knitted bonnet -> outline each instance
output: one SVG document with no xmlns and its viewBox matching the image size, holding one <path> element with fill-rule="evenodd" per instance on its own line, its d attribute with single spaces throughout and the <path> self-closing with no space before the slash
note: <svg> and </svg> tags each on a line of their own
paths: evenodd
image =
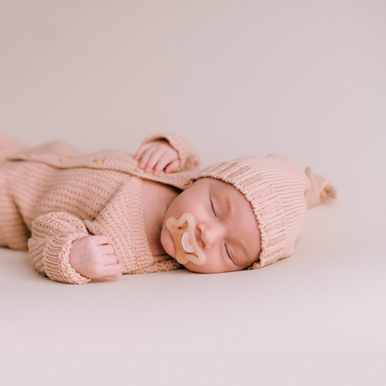
<svg viewBox="0 0 386 386">
<path fill-rule="evenodd" d="M 304 172 L 296 162 L 287 156 L 277 154 L 273 154 L 263 158 L 257 157 L 246 157 L 227 162 L 218 163 L 203 170 L 199 178 L 209 177 L 221 180 L 231 184 L 244 195 L 251 205 L 259 226 L 261 239 L 261 251 L 258 260 L 248 269 L 259 268 L 275 262 L 292 254 L 296 240 L 305 227 L 305 214 L 307 209 L 325 200 L 337 198 L 337 192 L 327 179 L 314 173 L 308 168 Z"/>
</svg>

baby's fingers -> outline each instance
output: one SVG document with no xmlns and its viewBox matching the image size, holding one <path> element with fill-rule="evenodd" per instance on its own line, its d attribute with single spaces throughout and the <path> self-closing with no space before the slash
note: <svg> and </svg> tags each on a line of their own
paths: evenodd
<svg viewBox="0 0 386 386">
<path fill-rule="evenodd" d="M 112 280 L 121 276 L 122 276 L 122 274 L 118 274 L 113 276 L 108 276 L 100 278 L 99 280 L 107 281 Z"/>
<path fill-rule="evenodd" d="M 180 161 L 177 159 L 173 160 L 166 168 L 165 171 L 166 173 L 170 173 L 178 170 Z"/>
<path fill-rule="evenodd" d="M 165 155 L 165 153 L 166 149 L 161 147 L 162 148 L 155 149 L 153 153 L 148 157 L 146 161 L 146 165 L 144 168 L 145 171 L 148 172 L 156 171 L 157 166 L 160 161 Z"/>
<path fill-rule="evenodd" d="M 104 254 L 102 263 L 104 266 L 111 265 L 119 264 L 119 262 L 117 258 L 114 254 L 108 254 L 110 255 L 105 255 Z"/>
<path fill-rule="evenodd" d="M 116 264 L 113 264 L 105 265 L 103 271 L 103 275 L 101 275 L 101 279 L 103 279 L 111 277 L 117 277 L 123 274 L 123 266 L 119 263 Z"/>
<path fill-rule="evenodd" d="M 161 171 L 165 170 L 166 172 L 166 168 L 170 166 L 167 165 L 171 165 L 175 160 L 175 156 L 172 154 L 167 152 L 163 154 L 162 155 L 154 167 L 154 172 L 157 176 Z"/>
<path fill-rule="evenodd" d="M 93 279 L 93 281 L 107 281 L 115 279 L 118 277 L 122 276 L 122 274 L 118 274 L 120 275 L 110 276 L 104 276 L 97 279 Z"/>
<path fill-rule="evenodd" d="M 142 145 L 137 151 L 135 155 L 134 154 L 134 159 L 139 160 L 140 160 L 144 153 L 144 152 L 150 148 L 152 144 L 151 143 L 147 143 L 147 144 Z"/>
<path fill-rule="evenodd" d="M 154 165 L 154 160 L 155 154 L 159 152 L 159 149 L 158 149 L 154 147 L 151 147 L 145 151 L 142 155 L 139 161 L 138 166 L 140 168 L 145 170 L 146 171 L 150 171 Z"/>
</svg>

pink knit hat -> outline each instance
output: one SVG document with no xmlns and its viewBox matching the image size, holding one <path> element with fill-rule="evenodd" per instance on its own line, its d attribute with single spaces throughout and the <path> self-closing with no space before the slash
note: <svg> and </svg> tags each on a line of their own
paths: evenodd
<svg viewBox="0 0 386 386">
<path fill-rule="evenodd" d="M 309 167 L 304 172 L 296 162 L 290 158 L 280 154 L 273 154 L 263 158 L 257 157 L 246 157 L 213 165 L 203 170 L 199 178 L 210 177 L 232 184 L 242 193 L 251 204 L 259 226 L 261 237 L 261 252 L 258 260 L 250 269 L 262 267 L 289 256 L 293 253 L 295 242 L 305 227 L 305 214 L 307 209 L 318 204 L 323 200 L 327 200 L 337 198 L 337 191 L 326 178 L 313 173 Z"/>
</svg>

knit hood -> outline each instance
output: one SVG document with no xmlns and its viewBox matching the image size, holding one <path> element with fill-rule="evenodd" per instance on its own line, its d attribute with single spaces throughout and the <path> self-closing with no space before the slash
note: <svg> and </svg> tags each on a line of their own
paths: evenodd
<svg viewBox="0 0 386 386">
<path fill-rule="evenodd" d="M 318 204 L 323 200 L 327 200 L 337 198 L 337 191 L 326 178 L 316 174 L 309 168 L 304 172 L 300 166 L 292 159 L 286 156 L 278 154 L 273 154 L 266 157 L 246 157 L 216 164 L 204 169 L 199 178 L 209 177 L 221 180 L 231 184 L 243 194 L 251 205 L 259 226 L 261 238 L 261 250 L 258 261 L 252 265 L 250 269 L 259 268 L 267 265 L 289 256 L 293 253 L 295 242 L 304 229 L 306 223 L 305 216 L 307 209 Z"/>
</svg>

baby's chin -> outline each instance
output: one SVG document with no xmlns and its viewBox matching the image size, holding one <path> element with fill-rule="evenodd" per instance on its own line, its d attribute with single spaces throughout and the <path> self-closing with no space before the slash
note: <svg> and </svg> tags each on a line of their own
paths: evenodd
<svg viewBox="0 0 386 386">
<path fill-rule="evenodd" d="M 208 273 L 214 273 L 216 272 L 212 272 L 204 265 L 198 265 L 191 263 L 193 262 L 189 262 L 185 264 L 182 264 L 185 268 L 192 272 L 197 273 L 207 274 Z"/>
<path fill-rule="evenodd" d="M 191 272 L 196 273 L 200 273 L 202 272 L 197 272 L 197 270 L 192 267 L 192 263 L 189 263 L 189 262 L 185 264 L 182 264 L 185 268 Z"/>
<path fill-rule="evenodd" d="M 231 269 L 233 268 L 223 269 L 219 268 L 211 264 L 206 263 L 202 265 L 197 265 L 191 262 L 182 265 L 191 272 L 205 274 L 211 274 L 224 273 L 242 270 L 241 268 L 239 269 Z"/>
</svg>

